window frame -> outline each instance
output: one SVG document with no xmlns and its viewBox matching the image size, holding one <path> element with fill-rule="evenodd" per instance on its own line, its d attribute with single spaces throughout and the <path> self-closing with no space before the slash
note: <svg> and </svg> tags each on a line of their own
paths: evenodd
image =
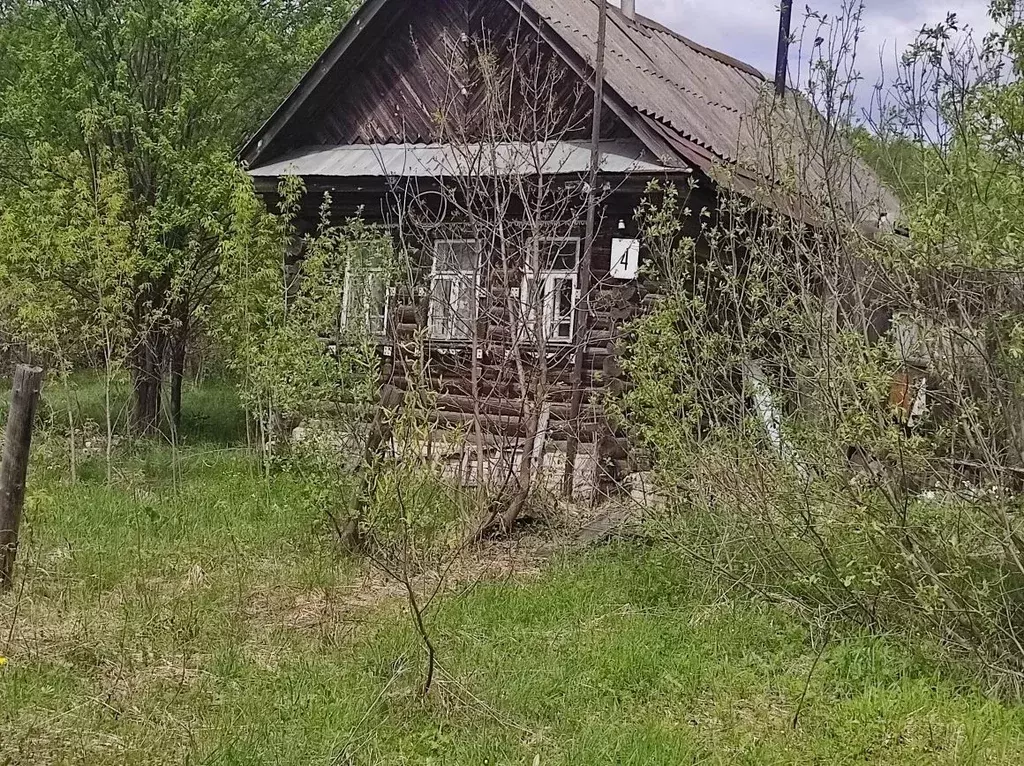
<svg viewBox="0 0 1024 766">
<path fill-rule="evenodd" d="M 524 268 L 521 294 L 524 305 L 524 313 L 528 326 L 536 335 L 539 324 L 545 332 L 540 338 L 547 345 L 557 345 L 564 346 L 572 344 L 575 338 L 577 308 L 580 300 L 579 283 L 579 273 L 582 255 L 582 238 L 573 236 L 530 237 L 528 248 L 530 256 Z M 573 269 L 544 268 L 539 262 L 540 256 L 539 248 L 541 243 L 568 243 L 575 243 L 575 264 Z M 566 320 L 561 318 L 556 322 L 551 314 L 557 300 L 557 293 L 554 288 L 558 281 L 567 278 L 571 281 L 572 289 L 571 304 L 568 317 L 569 331 L 568 337 L 553 335 L 551 331 Z M 531 285 L 542 285 L 543 292 L 540 297 L 540 307 L 541 315 L 538 322 L 535 302 L 531 293 Z M 535 277 L 532 271 L 532 266 L 536 259 L 539 269 Z"/>
<path fill-rule="evenodd" d="M 348 335 L 350 328 L 350 322 L 357 320 L 352 315 L 352 280 L 357 275 L 362 277 L 368 286 L 372 280 L 380 281 L 382 289 L 382 302 L 379 315 L 380 329 L 376 332 L 371 329 L 370 324 L 371 318 L 378 318 L 371 315 L 368 301 L 365 315 L 359 318 L 361 325 L 358 329 L 368 338 L 382 339 L 387 337 L 391 315 L 391 304 L 395 288 L 388 282 L 386 269 L 379 267 L 357 268 L 349 259 L 346 263 L 341 296 L 341 310 L 339 314 L 338 329 L 341 336 Z"/>
<path fill-rule="evenodd" d="M 427 321 L 428 338 L 433 342 L 456 343 L 470 343 L 476 337 L 480 302 L 482 249 L 480 240 L 475 238 L 441 238 L 432 240 L 431 253 L 432 260 L 429 287 Z M 439 268 L 438 247 L 442 245 L 473 245 L 475 256 L 474 268 L 470 269 Z M 437 320 L 436 312 L 438 303 L 435 299 L 436 284 L 442 279 L 451 280 L 454 297 L 447 303 L 455 318 L 449 331 L 442 335 L 437 334 L 435 328 Z M 465 289 L 471 290 L 472 294 L 470 303 L 471 315 L 463 320 L 458 317 L 457 309 Z M 464 332 L 456 332 L 458 325 L 464 325 Z"/>
</svg>

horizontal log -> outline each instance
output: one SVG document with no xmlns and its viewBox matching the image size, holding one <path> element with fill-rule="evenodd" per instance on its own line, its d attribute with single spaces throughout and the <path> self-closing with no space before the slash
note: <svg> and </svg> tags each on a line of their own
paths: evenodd
<svg viewBox="0 0 1024 766">
<path fill-rule="evenodd" d="M 439 411 L 474 413 L 479 406 L 481 413 L 489 416 L 520 417 L 524 415 L 527 409 L 524 402 L 510 397 L 495 397 L 483 396 L 476 398 L 469 396 L 453 394 L 440 394 L 436 400 L 436 406 Z"/>
<path fill-rule="evenodd" d="M 436 390 L 454 388 L 472 393 L 473 378 L 471 370 L 451 367 L 431 362 L 422 375 L 413 373 L 414 369 L 397 362 L 388 380 L 400 379 L 418 381 L 411 386 L 425 385 Z M 514 365 L 493 366 L 482 365 L 476 369 L 477 393 L 486 393 L 495 387 L 508 386 L 509 390 L 518 391 L 520 387 L 520 378 Z M 573 384 L 571 366 L 561 365 L 556 368 L 549 368 L 543 380 L 539 370 L 527 368 L 526 373 L 526 391 L 548 390 L 553 391 L 563 388 L 570 391 Z M 609 382 L 602 365 L 585 365 L 582 381 L 583 390 L 604 388 Z"/>
<path fill-rule="evenodd" d="M 537 354 L 525 349 L 520 354 L 518 358 L 505 355 L 505 349 L 490 343 L 480 342 L 478 348 L 481 358 L 475 359 L 472 346 L 450 347 L 427 344 L 425 350 L 431 369 L 438 373 L 444 371 L 454 375 L 470 377 L 474 360 L 480 375 L 492 378 L 501 373 L 518 379 L 518 364 L 523 364 L 527 375 L 532 377 L 538 374 L 541 368 Z M 587 347 L 584 353 L 585 373 L 603 370 L 604 361 L 610 354 L 610 341 L 606 338 Z M 551 352 L 545 357 L 546 367 L 550 375 L 559 375 L 572 367 L 572 354 L 567 348 L 556 352 Z M 418 356 L 416 352 L 401 348 L 392 348 L 394 370 L 401 372 L 410 369 Z"/>
<path fill-rule="evenodd" d="M 435 414 L 436 423 L 456 428 L 460 427 L 475 430 L 478 424 L 486 432 L 496 432 L 509 436 L 521 438 L 525 437 L 528 427 L 527 418 L 492 416 L 483 416 L 479 420 L 471 413 L 440 411 Z M 548 439 L 556 440 L 568 438 L 572 430 L 568 421 L 551 419 L 546 432 Z M 603 421 L 591 420 L 580 422 L 579 434 L 581 439 L 592 440 L 595 434 L 605 432 L 606 426 Z"/>
<path fill-rule="evenodd" d="M 411 383 L 407 375 L 396 372 L 390 379 L 394 384 L 405 389 L 413 388 L 419 385 L 426 385 L 430 390 L 440 393 L 448 393 L 467 396 L 474 396 L 473 382 L 469 377 L 456 376 L 430 377 L 425 380 L 415 384 Z M 514 398 L 518 399 L 518 383 L 511 378 L 493 379 L 482 377 L 477 381 L 476 390 L 476 395 L 484 397 L 503 398 L 507 399 Z"/>
<path fill-rule="evenodd" d="M 507 397 L 482 397 L 478 400 L 470 396 L 451 394 L 442 394 L 436 398 L 436 408 L 441 411 L 468 413 L 473 414 L 477 405 L 484 415 L 506 417 L 521 417 L 527 412 L 529 404 L 522 399 Z M 568 419 L 571 407 L 569 401 L 549 401 L 548 405 L 552 418 L 563 420 Z M 584 421 L 604 418 L 604 409 L 601 405 L 585 402 L 579 414 Z"/>
</svg>

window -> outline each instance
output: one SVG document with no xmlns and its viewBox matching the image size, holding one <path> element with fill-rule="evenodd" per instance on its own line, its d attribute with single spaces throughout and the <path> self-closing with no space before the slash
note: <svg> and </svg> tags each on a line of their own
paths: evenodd
<svg viewBox="0 0 1024 766">
<path fill-rule="evenodd" d="M 577 238 L 547 238 L 533 241 L 531 262 L 526 269 L 523 292 L 527 315 L 535 332 L 546 342 L 565 343 L 572 341 L 575 318 L 575 309 L 578 299 L 578 269 L 580 242 Z"/>
<path fill-rule="evenodd" d="M 434 243 L 434 251 L 429 312 L 429 329 L 431 338 L 437 340 L 469 340 L 475 333 L 479 285 L 479 248 L 476 240 L 439 240 Z"/>
<path fill-rule="evenodd" d="M 349 264 L 346 269 L 343 289 L 340 322 L 340 329 L 343 334 L 376 337 L 383 336 L 387 328 L 388 287 L 385 273 L 382 269 L 362 268 Z"/>
</svg>

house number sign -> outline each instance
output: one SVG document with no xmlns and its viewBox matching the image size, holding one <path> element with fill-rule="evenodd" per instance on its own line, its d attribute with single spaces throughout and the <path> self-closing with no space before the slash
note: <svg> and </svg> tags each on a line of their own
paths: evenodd
<svg viewBox="0 0 1024 766">
<path fill-rule="evenodd" d="M 637 278 L 639 269 L 640 241 L 636 239 L 614 238 L 612 242 L 612 252 L 610 276 L 615 279 L 631 280 Z"/>
</svg>

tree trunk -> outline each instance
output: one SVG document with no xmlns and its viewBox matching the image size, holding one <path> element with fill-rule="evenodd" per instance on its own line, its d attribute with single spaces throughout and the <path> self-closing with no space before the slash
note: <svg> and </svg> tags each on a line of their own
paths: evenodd
<svg viewBox="0 0 1024 766">
<path fill-rule="evenodd" d="M 161 409 L 161 396 L 163 380 L 163 358 L 166 341 L 164 334 L 158 331 L 150 331 L 141 338 L 138 347 L 133 355 L 134 429 L 138 436 L 152 436 L 159 432 Z"/>
<path fill-rule="evenodd" d="M 171 390 L 170 395 L 170 415 L 171 423 L 175 437 L 180 433 L 182 408 L 182 391 L 184 371 L 184 352 L 178 353 L 177 351 L 172 355 L 170 377 Z"/>
</svg>

